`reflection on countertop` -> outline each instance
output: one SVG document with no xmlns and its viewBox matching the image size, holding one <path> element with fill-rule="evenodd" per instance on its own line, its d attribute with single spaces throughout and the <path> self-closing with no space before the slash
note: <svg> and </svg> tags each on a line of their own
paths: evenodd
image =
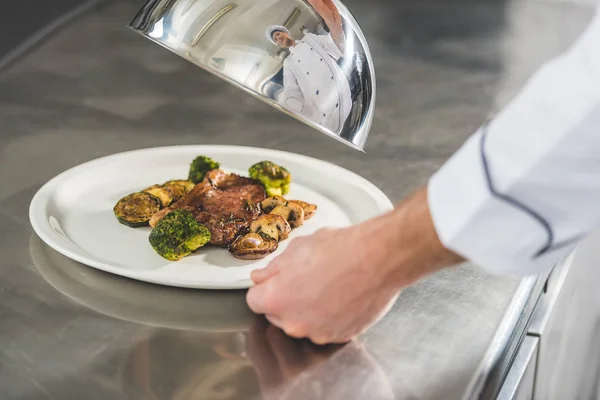
<svg viewBox="0 0 600 400">
<path fill-rule="evenodd" d="M 251 313 L 245 302 L 245 291 L 207 291 L 167 287 L 130 280 L 82 265 L 56 252 L 33 235 L 30 242 L 30 253 L 35 266 L 50 285 L 72 300 L 101 314 L 147 326 L 134 334 L 132 342 L 127 342 L 122 355 L 108 357 L 120 377 L 121 388 L 129 399 L 206 399 L 235 399 L 239 398 L 288 399 L 326 398 L 331 399 L 394 399 L 391 387 L 384 373 L 362 343 L 352 342 L 346 345 L 317 346 L 305 340 L 292 339 L 264 319 Z M 94 356 L 103 356 L 101 351 Z"/>
<path fill-rule="evenodd" d="M 244 291 L 235 290 L 231 291 L 195 290 L 156 285 L 125 278 L 85 266 L 64 256 L 52 249 L 34 234 L 31 238 L 30 251 L 32 261 L 44 278 L 56 289 L 73 300 L 100 313 L 111 317 L 146 325 L 172 329 L 215 332 L 247 331 L 255 315 L 247 308 Z"/>
</svg>

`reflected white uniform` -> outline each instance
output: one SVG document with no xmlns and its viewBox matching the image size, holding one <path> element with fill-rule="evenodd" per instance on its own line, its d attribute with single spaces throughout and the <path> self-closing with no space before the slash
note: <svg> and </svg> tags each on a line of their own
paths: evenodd
<svg viewBox="0 0 600 400">
<path fill-rule="evenodd" d="M 477 264 L 496 272 L 523 275 L 545 272 L 575 248 L 578 241 L 600 226 L 600 14 L 596 13 L 593 22 L 569 50 L 540 69 L 511 103 L 491 121 L 472 136 L 429 181 L 429 203 L 436 230 L 445 246 Z"/>
<path fill-rule="evenodd" d="M 304 116 L 313 122 L 321 125 L 334 133 L 339 133 L 351 110 L 352 103 L 349 83 L 343 71 L 336 62 L 343 55 L 334 42 L 330 34 L 324 35 L 319 35 L 308 33 L 290 49 L 290 53 L 283 65 L 283 89 L 277 100 L 281 104 L 288 109 Z"/>
</svg>

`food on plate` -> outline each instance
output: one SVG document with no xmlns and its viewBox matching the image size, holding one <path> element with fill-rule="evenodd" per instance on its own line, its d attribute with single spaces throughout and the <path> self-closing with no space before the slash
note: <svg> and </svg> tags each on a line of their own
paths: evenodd
<svg viewBox="0 0 600 400">
<path fill-rule="evenodd" d="M 206 174 L 205 179 L 181 199 L 169 207 L 155 214 L 149 224 L 154 227 L 166 215 L 174 210 L 181 208 L 187 208 L 192 212 L 197 221 L 204 224 L 211 232 L 212 238 L 210 244 L 221 246 L 226 246 L 233 240 L 240 230 L 249 227 L 250 223 L 260 215 L 260 208 L 258 204 L 266 198 L 265 191 L 262 185 L 252 179 L 219 170 L 213 170 Z"/>
<path fill-rule="evenodd" d="M 173 180 L 160 185 L 153 185 L 139 192 L 131 193 L 119 200 L 113 208 L 114 213 L 118 220 L 123 224 L 133 228 L 139 228 L 148 225 L 152 217 L 158 212 L 181 198 L 194 187 L 194 183 L 189 181 L 181 180 Z"/>
<path fill-rule="evenodd" d="M 299 204 L 291 202 L 287 202 L 276 207 L 268 214 L 274 214 L 282 216 L 290 225 L 293 228 L 297 228 L 303 225 L 304 221 L 304 210 Z"/>
<path fill-rule="evenodd" d="M 314 214 L 316 212 L 317 206 L 303 201 L 297 200 L 289 200 L 290 203 L 295 203 L 299 205 L 303 208 L 304 214 L 304 219 L 305 221 L 311 218 Z"/>
<path fill-rule="evenodd" d="M 173 197 L 170 191 L 164 187 L 158 185 L 154 185 L 142 191 L 150 194 L 158 198 L 161 202 L 162 207 L 166 207 L 170 205 L 173 201 Z"/>
<path fill-rule="evenodd" d="M 115 215 L 120 222 L 130 227 L 139 227 L 148 226 L 152 217 L 158 212 L 181 198 L 195 186 L 192 182 L 183 180 L 171 180 L 162 185 L 155 184 L 139 192 L 129 194 L 118 201 L 113 209 Z"/>
<path fill-rule="evenodd" d="M 188 179 L 196 184 L 202 182 L 205 176 L 209 171 L 215 170 L 219 169 L 221 164 L 209 157 L 200 155 L 193 160 L 190 166 L 189 170 Z"/>
<path fill-rule="evenodd" d="M 287 200 L 283 197 L 279 196 L 274 196 L 266 199 L 260 204 L 264 213 L 269 213 L 278 206 L 283 205 L 287 203 L 293 203 L 297 204 L 303 208 L 304 214 L 304 220 L 308 220 L 313 216 L 318 206 L 303 201 L 297 200 Z"/>
<path fill-rule="evenodd" d="M 164 258 L 170 261 L 175 261 L 179 260 L 195 251 L 209 242 L 211 238 L 211 233 L 205 226 L 197 222 L 191 212 L 183 209 L 179 209 L 172 212 L 165 216 L 152 231 L 149 236 L 149 242 L 156 252 Z"/>
<path fill-rule="evenodd" d="M 200 155 L 190 164 L 188 180 L 171 180 L 161 185 L 157 184 L 122 198 L 114 207 L 114 213 L 120 222 L 131 227 L 149 226 L 153 228 L 149 237 L 150 244 L 159 255 L 170 261 L 178 261 L 205 245 L 217 246 L 229 249 L 230 253 L 237 258 L 252 260 L 262 258 L 274 252 L 278 247 L 278 243 L 288 238 L 292 230 L 299 227 L 315 213 L 317 206 L 300 200 L 288 200 L 283 197 L 290 189 L 291 175 L 285 168 L 270 161 L 262 161 L 251 166 L 247 177 L 221 170 L 220 163 L 206 156 Z"/>
<path fill-rule="evenodd" d="M 162 186 L 170 192 L 174 203 L 180 199 L 187 193 L 192 190 L 195 185 L 192 181 L 186 180 L 170 180 L 172 181 L 165 182 Z"/>
<path fill-rule="evenodd" d="M 152 216 L 162 208 L 161 200 L 157 197 L 147 192 L 137 192 L 128 195 L 119 200 L 116 204 L 113 209 L 114 214 L 119 222 L 130 227 L 138 228 L 137 227 L 147 226 Z"/>
<path fill-rule="evenodd" d="M 261 235 L 266 239 L 270 239 L 280 241 L 287 239 L 291 231 L 291 228 L 289 224 L 282 216 L 274 214 L 266 214 L 259 217 L 251 223 L 249 229 L 250 233 L 255 233 Z"/>
<path fill-rule="evenodd" d="M 237 258 L 248 260 L 252 260 L 264 258 L 266 256 L 273 253 L 278 247 L 278 241 L 266 238 L 256 233 L 249 233 L 247 234 L 238 236 L 229 246 L 229 252 Z"/>
<path fill-rule="evenodd" d="M 261 203 L 261 207 L 264 213 L 269 213 L 275 208 L 280 205 L 285 204 L 287 201 L 284 197 L 280 196 L 273 196 L 266 199 Z"/>
<path fill-rule="evenodd" d="M 291 174 L 285 168 L 270 161 L 262 161 L 252 165 L 249 169 L 249 173 L 250 177 L 260 182 L 264 185 L 267 195 L 271 197 L 276 196 L 282 196 L 288 193 L 289 191 L 291 180 Z"/>
</svg>

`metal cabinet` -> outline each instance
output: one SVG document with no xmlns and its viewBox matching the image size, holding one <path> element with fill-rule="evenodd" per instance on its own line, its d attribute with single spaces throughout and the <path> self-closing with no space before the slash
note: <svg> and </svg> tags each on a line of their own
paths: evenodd
<svg viewBox="0 0 600 400">
<path fill-rule="evenodd" d="M 565 260 L 556 267 L 546 283 L 545 288 L 534 309 L 527 332 L 512 363 L 497 399 L 504 400 L 535 400 L 600 399 L 600 233 L 587 239 Z"/>
<path fill-rule="evenodd" d="M 534 400 L 596 399 L 600 398 L 598 383 L 600 376 L 600 245 L 600 235 L 595 235 L 582 243 L 560 269 L 553 273 L 548 283 L 548 290 L 540 299 L 531 321 L 528 334 L 539 338 L 539 349 L 534 396 Z"/>
<path fill-rule="evenodd" d="M 539 342 L 538 337 L 528 335 L 524 339 L 515 358 L 501 390 L 497 398 L 499 400 L 533 400 Z"/>
</svg>

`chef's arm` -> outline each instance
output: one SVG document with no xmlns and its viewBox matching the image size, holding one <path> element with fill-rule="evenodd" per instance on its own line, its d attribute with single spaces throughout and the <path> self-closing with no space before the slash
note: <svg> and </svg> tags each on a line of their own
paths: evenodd
<svg viewBox="0 0 600 400">
<path fill-rule="evenodd" d="M 559 57 L 543 66 L 509 105 L 471 137 L 430 180 L 427 190 L 429 212 L 438 237 L 445 248 L 493 272 L 523 275 L 545 272 L 571 251 L 579 241 L 600 225 L 600 13 L 594 20 L 571 48 Z"/>
<path fill-rule="evenodd" d="M 343 29 L 342 19 L 336 6 L 332 0 L 307 0 L 315 10 L 323 19 L 328 28 L 334 42 L 338 49 L 342 51 L 345 47 L 345 35 Z"/>
</svg>

